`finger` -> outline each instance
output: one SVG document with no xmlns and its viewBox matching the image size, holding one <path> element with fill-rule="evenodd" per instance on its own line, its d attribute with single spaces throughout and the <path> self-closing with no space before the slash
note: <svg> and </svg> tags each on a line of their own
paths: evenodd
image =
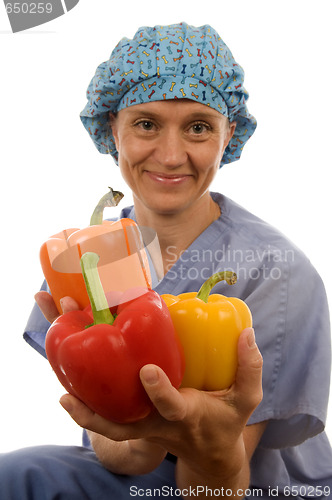
<svg viewBox="0 0 332 500">
<path fill-rule="evenodd" d="M 67 296 L 60 299 L 60 303 L 62 310 L 63 314 L 65 314 L 71 311 L 75 310 L 79 310 L 80 308 L 76 301 L 72 298 Z"/>
<path fill-rule="evenodd" d="M 94 412 L 89 408 L 81 401 L 77 398 L 70 394 L 66 394 L 61 397 L 59 402 L 64 409 L 68 412 L 71 417 L 77 424 L 83 428 L 102 434 L 107 434 L 109 425 L 109 422 Z"/>
<path fill-rule="evenodd" d="M 262 398 L 262 374 L 263 360 L 255 340 L 254 330 L 251 328 L 246 328 L 241 334 L 238 343 L 238 366 L 234 388 L 238 406 L 250 415 L 260 402 Z"/>
<path fill-rule="evenodd" d="M 186 414 L 186 404 L 185 400 L 179 391 L 173 387 L 167 376 L 162 369 L 155 365 L 150 364 L 143 367 L 140 372 L 140 377 L 143 385 L 150 399 L 162 417 L 169 421 L 178 421 L 183 420 Z"/>
<path fill-rule="evenodd" d="M 41 311 L 46 319 L 51 323 L 59 316 L 59 312 L 52 297 L 48 292 L 44 291 L 39 291 L 35 296 L 35 300 Z"/>
<path fill-rule="evenodd" d="M 143 421 L 122 424 L 110 421 L 104 418 L 93 411 L 77 398 L 69 394 L 65 394 L 60 399 L 60 404 L 69 414 L 74 421 L 82 428 L 95 432 L 115 441 L 124 441 L 130 439 L 136 439 L 148 435 L 149 426 L 146 426 Z"/>
</svg>

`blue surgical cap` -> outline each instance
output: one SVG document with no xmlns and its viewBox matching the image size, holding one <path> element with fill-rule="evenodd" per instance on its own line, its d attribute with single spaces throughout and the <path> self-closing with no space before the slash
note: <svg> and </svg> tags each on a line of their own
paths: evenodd
<svg viewBox="0 0 332 500">
<path fill-rule="evenodd" d="M 148 102 L 175 99 L 189 99 L 211 107 L 227 117 L 230 122 L 236 121 L 235 132 L 224 153 L 220 166 L 239 159 L 244 146 L 255 130 L 257 124 L 255 119 L 247 110 L 246 102 L 249 96 L 243 86 L 244 78 L 244 71 L 235 61 L 229 49 L 215 30 L 210 26 L 194 27 L 184 23 L 167 26 L 143 27 L 138 30 L 133 39 L 123 38 L 114 49 L 109 60 L 99 65 L 87 89 L 87 103 L 80 116 L 83 123 L 100 153 L 111 154 L 117 164 L 118 156 L 113 135 L 109 123 L 109 113 L 115 113 L 130 106 Z"/>
</svg>

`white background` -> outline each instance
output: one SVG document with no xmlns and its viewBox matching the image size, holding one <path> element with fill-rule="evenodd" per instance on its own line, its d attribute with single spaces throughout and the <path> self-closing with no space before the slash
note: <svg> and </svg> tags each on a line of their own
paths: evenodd
<svg viewBox="0 0 332 500">
<path fill-rule="evenodd" d="M 79 120 L 79 113 L 85 104 L 85 91 L 97 65 L 108 58 L 113 47 L 122 36 L 132 36 L 140 25 L 170 24 L 184 21 L 194 25 L 211 24 L 220 34 L 246 72 L 246 87 L 250 93 L 249 108 L 258 121 L 257 131 L 245 148 L 241 160 L 221 169 L 213 186 L 277 227 L 305 251 L 324 279 L 330 303 L 332 298 L 331 253 L 331 184 L 328 175 L 331 168 L 331 50 L 329 1 L 281 0 L 277 1 L 251 0 L 195 2 L 174 0 L 163 2 L 124 2 L 108 0 L 83 0 L 69 13 L 47 24 L 22 33 L 12 34 L 3 4 L 0 4 L 0 47 L 1 69 L 0 88 L 1 244 L 0 417 L 1 431 L 0 452 L 37 444 L 80 444 L 81 432 L 59 405 L 58 398 L 64 392 L 47 362 L 22 340 L 22 332 L 43 278 L 39 263 L 39 247 L 48 236 L 65 228 L 86 226 L 96 202 L 107 190 L 108 184 L 126 194 L 119 208 L 131 203 L 131 197 L 110 157 L 98 153 Z M 331 410 L 327 431 L 332 437 Z"/>
</svg>

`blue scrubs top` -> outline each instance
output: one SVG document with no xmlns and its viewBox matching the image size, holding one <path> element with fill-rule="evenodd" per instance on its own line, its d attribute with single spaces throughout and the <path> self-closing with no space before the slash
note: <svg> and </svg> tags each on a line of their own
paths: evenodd
<svg viewBox="0 0 332 500">
<path fill-rule="evenodd" d="M 160 281 L 154 275 L 154 289 L 161 294 L 170 293 L 176 295 L 186 292 L 198 290 L 203 282 L 215 272 L 227 269 L 232 270 L 238 275 L 238 282 L 231 287 L 224 282 L 217 284 L 212 292 L 238 297 L 245 301 L 251 309 L 257 342 L 263 356 L 263 400 L 249 420 L 249 424 L 268 420 L 268 424 L 251 463 L 251 482 L 253 487 L 263 488 L 279 495 L 293 487 L 293 493 L 301 489 L 303 497 L 324 497 L 324 486 L 332 487 L 332 451 L 324 430 L 327 411 L 331 365 L 330 325 L 326 293 L 321 279 L 305 255 L 290 241 L 278 231 L 231 200 L 218 193 L 210 193 L 214 200 L 220 205 L 221 215 L 191 244 Z M 45 357 L 45 335 L 49 325 L 35 304 L 23 337 Z M 120 216 L 135 219 L 133 206 L 123 210 Z M 172 246 L 168 255 L 172 258 Z"/>
</svg>

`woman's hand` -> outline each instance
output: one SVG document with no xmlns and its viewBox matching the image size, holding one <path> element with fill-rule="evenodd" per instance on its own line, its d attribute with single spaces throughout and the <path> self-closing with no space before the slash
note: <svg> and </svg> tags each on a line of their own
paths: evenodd
<svg viewBox="0 0 332 500">
<path fill-rule="evenodd" d="M 178 457 L 178 481 L 182 486 L 190 482 L 204 481 L 223 483 L 223 478 L 236 478 L 236 484 L 244 474 L 243 483 L 248 484 L 248 455 L 252 454 L 260 435 L 254 441 L 254 445 L 246 443 L 244 430 L 249 417 L 261 400 L 262 394 L 261 380 L 262 372 L 262 359 L 254 339 L 253 329 L 246 329 L 241 334 L 238 345 L 238 366 L 236 380 L 230 388 L 222 391 L 206 392 L 188 388 L 175 389 L 163 371 L 155 365 L 145 365 L 140 372 L 141 381 L 155 408 L 153 412 L 143 420 L 136 423 L 122 425 L 108 421 L 93 412 L 81 402 L 69 394 L 61 397 L 61 403 L 79 425 L 114 441 L 124 441 L 141 438 L 170 452 Z"/>
<path fill-rule="evenodd" d="M 48 292 L 44 291 L 40 291 L 35 295 L 35 299 L 38 305 L 46 319 L 51 323 L 59 316 L 59 312 L 52 297 Z M 60 300 L 62 310 L 63 314 L 64 314 L 72 310 L 78 310 L 79 307 L 75 300 L 70 297 L 65 297 Z"/>
</svg>

